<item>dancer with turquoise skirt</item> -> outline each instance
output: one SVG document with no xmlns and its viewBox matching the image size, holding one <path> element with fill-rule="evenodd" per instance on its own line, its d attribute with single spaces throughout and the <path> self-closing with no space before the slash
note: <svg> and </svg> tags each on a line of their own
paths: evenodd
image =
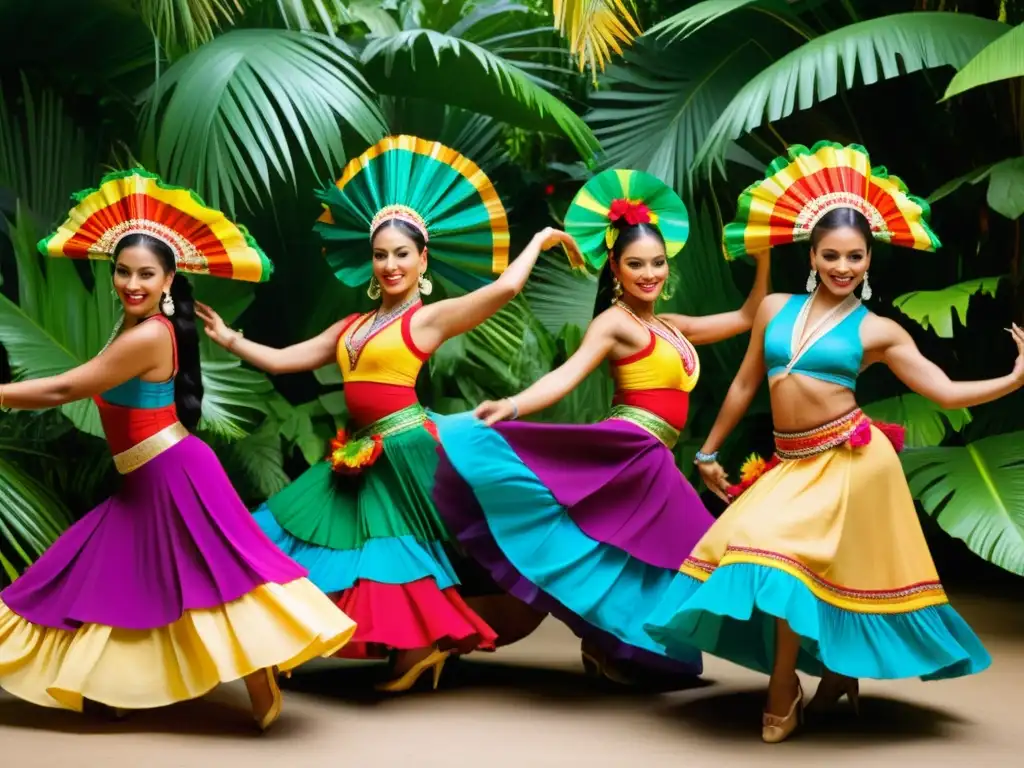
<svg viewBox="0 0 1024 768">
<path fill-rule="evenodd" d="M 792 735 L 802 717 L 803 695 L 797 671 L 822 677 L 812 705 L 826 709 L 845 695 L 856 709 L 860 678 L 938 680 L 981 672 L 991 661 L 980 641 L 949 603 L 928 550 L 897 453 L 902 447 L 902 428 L 871 422 L 857 406 L 854 389 L 861 370 L 877 362 L 885 365 L 912 390 L 952 410 L 990 402 L 1024 385 L 1024 331 L 1011 328 L 1018 355 L 1011 374 L 987 381 L 955 382 L 919 352 L 910 335 L 893 321 L 871 313 L 862 302 L 871 298 L 868 274 L 875 240 L 931 252 L 940 245 L 928 222 L 928 203 L 909 194 L 900 179 L 872 166 L 864 147 L 821 142 L 810 149 L 797 145 L 771 165 L 765 177 L 741 194 L 738 219 L 724 230 L 725 249 L 729 257 L 797 241 L 810 241 L 809 296 L 769 295 L 759 310 L 746 357 L 697 460 L 707 486 L 732 503 L 681 565 L 679 576 L 646 626 L 652 638 L 668 647 L 695 647 L 771 676 L 762 726 L 763 741 L 777 744 Z M 777 452 L 769 462 L 752 458 L 740 484 L 730 487 L 716 452 L 743 414 L 767 373 Z"/>
<path fill-rule="evenodd" d="M 542 613 L 549 612 L 581 636 L 584 668 L 617 682 L 631 682 L 630 666 L 695 675 L 702 671 L 701 656 L 697 649 L 666 648 L 643 633 L 642 622 L 669 586 L 681 561 L 714 520 L 676 465 L 672 450 L 688 416 L 689 396 L 701 372 L 696 348 L 746 332 L 767 289 L 770 261 L 759 258 L 754 285 L 745 303 L 738 310 L 710 316 L 655 315 L 655 305 L 669 275 L 669 260 L 682 250 L 688 234 L 688 217 L 681 198 L 656 178 L 637 171 L 609 170 L 596 175 L 576 195 L 566 215 L 566 230 L 579 242 L 589 267 L 600 271 L 612 297 L 599 293 L 599 310 L 578 350 L 566 363 L 519 394 L 498 402 L 484 402 L 474 412 L 436 419 L 443 453 L 434 496 L 442 516 L 465 550 L 501 588 Z M 562 399 L 603 361 L 609 359 L 617 390 L 608 419 L 590 426 L 499 422 L 535 413 Z"/>
<path fill-rule="evenodd" d="M 574 241 L 556 229 L 539 232 L 515 261 L 508 266 L 509 237 L 505 211 L 491 182 L 471 161 L 443 145 L 409 136 L 392 136 L 350 161 L 337 183 L 319 194 L 326 210 L 316 226 L 336 276 L 349 286 L 369 283 L 368 296 L 382 300 L 376 311 L 348 316 L 314 338 L 279 351 L 243 338 L 206 306 L 198 309 L 211 338 L 252 365 L 275 374 L 314 370 L 336 360 L 342 372 L 349 422 L 332 443 L 330 454 L 256 511 L 255 520 L 283 551 L 308 568 L 311 580 L 359 624 L 346 656 L 372 657 L 394 651 L 393 679 L 377 687 L 392 692 L 409 690 L 426 671 L 432 671 L 434 688 L 450 651 L 494 648 L 495 632 L 461 599 L 457 577 L 444 546 L 452 541 L 431 500 L 437 457 L 435 429 L 417 398 L 414 385 L 423 364 L 446 339 L 473 329 L 503 307 L 522 289 L 542 249 L 561 244 L 576 254 Z M 433 287 L 428 273 L 428 249 L 432 274 L 471 292 L 425 305 L 421 300 Z"/>
<path fill-rule="evenodd" d="M 247 233 L 186 190 L 167 186 L 152 174 L 137 170 L 108 174 L 97 188 L 80 192 L 66 222 L 40 245 L 41 252 L 56 257 L 112 259 L 113 287 L 125 310 L 106 347 L 92 360 L 57 376 L 0 385 L 0 408 L 43 409 L 87 398 L 94 399 L 123 487 L 70 528 L 0 596 L 0 688 L 40 706 L 81 711 L 86 700 L 120 710 L 155 708 L 199 697 L 222 682 L 245 678 L 258 726 L 265 731 L 279 716 L 283 704 L 275 673 L 340 649 L 355 631 L 352 621 L 306 579 L 306 571 L 279 551 L 255 524 L 210 448 L 190 432 L 200 420 L 202 385 L 194 306 L 187 272 L 257 282 L 269 279 L 272 266 Z"/>
</svg>

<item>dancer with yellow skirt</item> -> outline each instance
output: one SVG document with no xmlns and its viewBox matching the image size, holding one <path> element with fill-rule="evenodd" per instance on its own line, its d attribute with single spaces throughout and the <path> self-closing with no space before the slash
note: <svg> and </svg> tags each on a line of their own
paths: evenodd
<svg viewBox="0 0 1024 768">
<path fill-rule="evenodd" d="M 168 186 L 144 170 L 108 174 L 97 188 L 80 192 L 65 224 L 38 245 L 42 253 L 57 257 L 113 259 L 113 288 L 125 312 L 106 347 L 94 359 L 63 374 L 0 386 L 0 408 L 41 409 L 93 397 L 122 482 L 120 491 L 79 520 L 0 595 L 0 688 L 37 705 L 82 711 L 85 699 L 121 710 L 159 707 L 201 696 L 220 683 L 245 677 L 257 723 L 263 731 L 280 716 L 282 703 L 275 672 L 339 650 L 356 630 L 353 622 L 310 583 L 303 568 L 282 554 L 255 524 L 211 449 L 190 432 L 200 420 L 202 389 L 194 304 L 185 272 L 258 282 L 269 279 L 272 265 L 248 234 L 186 190 Z"/>
<path fill-rule="evenodd" d="M 392 692 L 408 691 L 424 673 L 432 672 L 434 688 L 451 650 L 493 649 L 497 633 L 464 601 L 446 546 L 453 542 L 431 499 L 438 457 L 435 428 L 417 398 L 415 383 L 422 366 L 446 339 L 471 330 L 505 306 L 523 287 L 542 249 L 561 243 L 576 254 L 573 239 L 553 229 L 538 233 L 515 261 L 508 267 L 509 238 L 505 211 L 491 182 L 475 164 L 446 146 L 409 136 L 390 136 L 350 162 L 337 182 L 319 194 L 326 210 L 315 227 L 325 243 L 325 255 L 340 281 L 355 286 L 369 283 L 368 296 L 382 300 L 377 310 L 344 318 L 313 339 L 279 350 L 242 338 L 206 306 L 198 310 L 212 339 L 256 367 L 275 374 L 314 370 L 336 360 L 342 374 L 349 422 L 339 433 L 326 460 L 315 465 L 256 511 L 255 520 L 282 550 L 309 569 L 312 581 L 360 625 L 345 657 L 394 656 L 393 677 L 378 688 Z M 436 277 L 470 292 L 424 305 L 421 298 L 434 289 L 427 269 Z"/>
<path fill-rule="evenodd" d="M 986 381 L 955 382 L 919 352 L 910 335 L 893 321 L 870 312 L 862 302 L 871 298 L 868 272 L 875 241 L 932 252 L 940 243 L 928 225 L 929 207 L 883 169 L 872 169 L 864 148 L 821 142 L 810 149 L 795 145 L 740 197 L 738 220 L 725 228 L 724 241 L 728 257 L 796 241 L 810 241 L 809 296 L 770 294 L 757 313 L 748 352 L 696 462 L 708 487 L 732 503 L 683 563 L 674 584 L 645 627 L 650 635 L 667 646 L 687 644 L 771 676 L 761 738 L 772 744 L 786 739 L 798 725 L 805 701 L 796 670 L 822 677 L 812 707 L 829 707 L 845 695 L 857 707 L 859 678 L 935 680 L 982 672 L 991 660 L 978 638 L 949 603 L 928 550 L 897 453 L 902 447 L 901 429 L 872 423 L 857 406 L 855 390 L 858 373 L 874 363 L 884 364 L 912 390 L 950 409 L 992 402 L 1024 385 L 1024 333 L 1015 326 L 1010 331 L 1018 353 L 1011 374 Z M 760 474 L 732 487 L 717 460 L 718 449 L 745 412 L 767 373 L 775 431 L 776 454 Z"/>
</svg>

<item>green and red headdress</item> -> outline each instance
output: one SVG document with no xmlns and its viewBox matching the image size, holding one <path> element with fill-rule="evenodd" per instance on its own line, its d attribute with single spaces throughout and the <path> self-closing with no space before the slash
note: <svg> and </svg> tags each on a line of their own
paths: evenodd
<svg viewBox="0 0 1024 768">
<path fill-rule="evenodd" d="M 493 184 L 479 167 L 459 153 L 439 143 L 401 134 L 383 139 L 347 164 L 338 181 L 317 193 L 325 209 L 314 228 L 324 243 L 324 254 L 336 277 L 349 287 L 368 283 L 373 271 L 368 242 L 371 233 L 387 220 L 402 220 L 418 229 L 428 242 L 431 272 L 465 289 L 475 289 L 506 269 L 509 255 L 509 232 L 505 210 Z"/>
<path fill-rule="evenodd" d="M 824 215 L 835 208 L 848 207 L 858 210 L 867 218 L 876 239 L 895 245 L 932 252 L 941 246 L 939 240 L 929 226 L 930 208 L 926 201 L 910 194 L 902 180 L 881 167 L 872 168 L 867 150 L 858 144 L 844 145 L 822 140 L 809 149 L 801 145 L 791 145 L 785 157 L 779 157 L 769 166 L 764 179 L 751 185 L 740 195 L 736 219 L 725 227 L 723 234 L 723 249 L 727 259 L 764 251 L 776 246 L 809 239 L 811 231 Z"/>
<path fill-rule="evenodd" d="M 674 257 L 684 246 L 689 233 L 688 214 L 684 203 L 674 191 L 654 176 L 640 171 L 610 169 L 597 174 L 580 189 L 570 205 L 565 218 L 565 230 L 577 241 L 585 262 L 573 266 L 599 271 L 603 268 L 620 230 L 625 225 L 650 224 L 657 227 L 665 240 L 667 256 Z"/>
<path fill-rule="evenodd" d="M 103 176 L 98 187 L 77 193 L 73 197 L 76 204 L 56 232 L 39 242 L 38 247 L 43 255 L 84 259 L 112 258 L 118 242 L 130 234 L 145 234 L 164 242 L 174 254 L 177 269 L 185 273 L 209 275 L 244 281 L 261 282 L 269 280 L 273 270 L 271 262 L 244 228 L 230 221 L 223 213 L 208 207 L 193 191 L 165 184 L 156 174 L 137 168 Z"/>
</svg>

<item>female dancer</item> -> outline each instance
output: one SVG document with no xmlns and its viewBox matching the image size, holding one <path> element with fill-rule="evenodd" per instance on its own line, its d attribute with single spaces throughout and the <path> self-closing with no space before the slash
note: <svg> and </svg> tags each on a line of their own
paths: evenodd
<svg viewBox="0 0 1024 768">
<path fill-rule="evenodd" d="M 436 648 L 438 643 L 464 650 L 493 647 L 495 632 L 459 597 L 458 580 L 443 546 L 450 538 L 430 499 L 438 453 L 433 428 L 413 389 L 422 365 L 446 339 L 471 330 L 503 307 L 522 289 L 542 249 L 562 242 L 574 254 L 576 245 L 566 234 L 548 229 L 538 234 L 507 270 L 508 238 L 506 215 L 493 186 L 474 164 L 446 147 L 404 135 L 384 139 L 347 166 L 339 182 L 321 195 L 328 210 L 317 225 L 338 278 L 351 285 L 370 279 L 369 296 L 382 299 L 377 311 L 344 318 L 313 339 L 279 350 L 242 338 L 206 306 L 198 310 L 211 338 L 252 365 L 275 374 L 314 370 L 336 359 L 342 373 L 351 428 L 340 431 L 328 460 L 314 466 L 255 512 L 258 523 L 284 551 L 309 568 L 312 581 L 325 592 L 337 596 L 338 603 L 359 625 L 353 644 L 363 655 L 397 649 L 393 680 L 377 687 L 394 692 L 407 690 L 430 668 L 435 688 L 449 650 Z M 420 298 L 433 290 L 426 272 L 428 244 L 434 273 L 466 287 L 484 285 L 461 297 L 423 305 Z M 500 278 L 488 284 L 479 276 L 504 271 Z M 372 247 L 372 258 L 366 258 L 366 237 Z"/>
<path fill-rule="evenodd" d="M 949 604 L 929 554 L 897 454 L 903 440 L 897 431 L 872 424 L 857 406 L 854 393 L 858 373 L 872 363 L 884 363 L 912 390 L 951 409 L 993 401 L 1024 384 L 1024 333 L 1013 327 L 1018 354 L 1012 374 L 987 381 L 955 382 L 919 352 L 908 333 L 894 322 L 869 312 L 853 292 L 861 284 L 863 300 L 871 297 L 868 275 L 874 240 L 930 251 L 940 244 L 927 225 L 928 204 L 909 195 L 899 179 L 871 167 L 864 148 L 821 142 L 810 151 L 797 145 L 770 167 L 767 179 L 752 186 L 739 199 L 746 219 L 725 228 L 726 250 L 732 254 L 798 240 L 810 240 L 809 296 L 769 295 L 758 312 L 747 355 L 697 460 L 705 483 L 723 498 L 742 492 L 683 563 L 676 583 L 646 627 L 653 638 L 669 646 L 681 642 L 771 675 L 761 737 L 771 744 L 787 738 L 797 725 L 804 700 L 796 670 L 822 676 L 814 707 L 832 705 L 845 693 L 856 708 L 859 677 L 943 679 L 982 671 L 991 661 L 979 640 Z M 778 462 L 753 484 L 730 488 L 715 453 L 749 405 L 767 370 Z"/>
<path fill-rule="evenodd" d="M 695 345 L 708 344 L 746 332 L 767 289 L 770 261 L 760 258 L 753 290 L 740 310 L 709 316 L 655 315 L 654 308 L 669 274 L 669 259 L 682 248 L 689 230 L 684 204 L 672 190 L 646 173 L 610 170 L 593 177 L 576 196 L 566 216 L 567 230 L 577 238 L 593 269 L 606 269 L 613 288 L 612 305 L 593 319 L 577 352 L 566 363 L 514 397 L 481 404 L 474 413 L 436 419 L 444 454 L 435 491 L 439 511 L 462 544 L 502 588 L 542 612 L 552 612 L 582 638 L 585 669 L 625 683 L 620 661 L 701 673 L 699 651 L 672 648 L 673 664 L 665 658 L 665 649 L 643 633 L 642 623 L 675 575 L 679 562 L 714 521 L 677 467 L 671 451 L 687 418 L 688 394 L 698 381 L 699 363 Z M 511 424 L 488 428 L 500 421 L 538 412 L 564 397 L 604 360 L 610 360 L 617 391 L 608 420 L 592 425 Z"/>
<path fill-rule="evenodd" d="M 305 570 L 281 554 L 253 522 L 210 448 L 188 432 L 199 422 L 202 389 L 192 295 L 183 271 L 254 281 L 269 279 L 271 264 L 248 235 L 186 190 L 168 187 L 152 174 L 137 170 L 106 175 L 97 188 L 76 195 L 78 203 L 60 229 L 39 244 L 43 254 L 81 258 L 110 254 L 114 263 L 113 286 L 125 313 L 106 348 L 96 358 L 63 374 L 0 386 L 0 407 L 38 410 L 94 397 L 117 468 L 125 478 L 121 490 L 81 519 L 0 595 L 0 687 L 38 705 L 82 711 L 85 698 L 118 709 L 153 708 L 201 696 L 219 683 L 245 677 L 256 721 L 264 731 L 280 714 L 282 701 L 274 673 L 338 650 L 354 632 L 353 623 L 305 579 Z"/>
</svg>

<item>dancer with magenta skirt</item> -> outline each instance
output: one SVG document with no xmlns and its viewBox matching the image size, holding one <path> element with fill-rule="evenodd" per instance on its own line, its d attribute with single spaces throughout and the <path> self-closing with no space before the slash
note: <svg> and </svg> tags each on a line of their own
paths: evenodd
<svg viewBox="0 0 1024 768">
<path fill-rule="evenodd" d="M 875 241 L 927 251 L 940 246 L 928 223 L 928 203 L 909 194 L 900 179 L 872 166 L 864 147 L 821 142 L 810 149 L 797 145 L 771 165 L 765 178 L 741 194 L 738 219 L 724 230 L 725 249 L 729 257 L 801 240 L 811 243 L 807 296 L 770 295 L 760 307 L 746 357 L 697 460 L 707 486 L 732 503 L 681 565 L 679 576 L 646 626 L 650 636 L 667 647 L 695 647 L 771 676 L 761 735 L 768 744 L 788 739 L 802 718 L 803 694 L 797 671 L 821 677 L 812 706 L 827 709 L 845 695 L 856 710 L 860 678 L 938 680 L 981 672 L 992 661 L 978 638 L 949 603 L 929 552 L 897 453 L 902 447 L 902 428 L 872 423 L 856 404 L 855 389 L 860 371 L 875 363 L 886 365 L 908 388 L 952 410 L 992 401 L 1024 385 L 1024 333 L 1015 326 L 1010 330 L 1018 354 L 1011 374 L 986 381 L 955 382 L 919 352 L 910 335 L 893 321 L 870 312 L 862 303 L 872 297 L 868 276 Z M 767 374 L 777 450 L 770 462 L 754 460 L 739 485 L 730 486 L 716 452 L 742 416 Z"/>
<path fill-rule="evenodd" d="M 206 306 L 198 311 L 211 338 L 254 366 L 275 374 L 314 370 L 336 360 L 342 374 L 349 421 L 333 443 L 328 460 L 316 464 L 254 513 L 257 522 L 282 550 L 310 569 L 312 582 L 331 596 L 360 626 L 345 656 L 373 657 L 393 653 L 392 679 L 377 687 L 394 693 L 410 689 L 425 672 L 432 671 L 434 688 L 450 652 L 494 648 L 495 632 L 464 602 L 446 547 L 452 541 L 430 498 L 438 459 L 434 426 L 416 397 L 415 382 L 424 363 L 445 340 L 472 329 L 501 309 L 523 288 L 541 250 L 561 243 L 574 255 L 575 243 L 555 229 L 538 233 L 515 261 L 508 266 L 509 238 L 505 211 L 491 182 L 474 163 L 444 145 L 404 135 L 386 138 L 349 163 L 337 183 L 319 194 L 326 210 L 316 227 L 324 242 L 326 258 L 340 280 L 353 286 L 369 284 L 367 295 L 382 302 L 375 311 L 345 317 L 314 338 L 279 351 L 243 338 Z M 437 277 L 469 293 L 428 304 L 421 300 L 434 289 L 427 267 Z"/>
<path fill-rule="evenodd" d="M 597 313 L 579 348 L 567 362 L 519 394 L 498 402 L 484 402 L 474 412 L 436 419 L 444 453 L 434 494 L 441 514 L 470 557 L 483 566 L 498 585 L 542 614 L 549 611 L 581 637 L 585 669 L 618 682 L 631 682 L 627 666 L 697 675 L 702 671 L 701 656 L 697 649 L 665 648 L 643 632 L 643 621 L 664 594 L 683 559 L 714 520 L 676 465 L 672 450 L 687 419 L 690 394 L 701 372 L 696 348 L 747 332 L 768 286 L 769 259 L 758 259 L 756 280 L 747 301 L 735 311 L 709 316 L 655 315 L 655 308 L 669 274 L 669 260 L 681 251 L 688 236 L 688 217 L 681 198 L 656 178 L 637 171 L 609 170 L 596 175 L 576 195 L 566 215 L 566 231 L 579 242 L 590 269 L 599 270 L 611 296 L 599 294 Z M 605 359 L 610 361 L 616 392 L 608 419 L 591 426 L 500 422 L 535 413 L 562 399 Z"/>
<path fill-rule="evenodd" d="M 305 570 L 280 552 L 253 521 L 211 449 L 190 432 L 200 420 L 202 387 L 193 298 L 185 272 L 258 282 L 269 279 L 272 266 L 247 233 L 186 190 L 167 186 L 152 174 L 137 170 L 106 175 L 97 188 L 80 192 L 66 222 L 40 245 L 41 252 L 56 257 L 113 259 L 113 288 L 125 310 L 106 347 L 93 360 L 57 376 L 0 385 L 0 408 L 44 409 L 87 398 L 94 398 L 123 487 L 69 529 L 0 596 L 0 688 L 40 706 L 82 711 L 86 699 L 119 710 L 153 708 L 199 697 L 220 683 L 244 677 L 260 729 L 266 730 L 280 715 L 282 703 L 275 672 L 339 650 L 354 633 L 354 623 L 307 580 Z"/>
</svg>

